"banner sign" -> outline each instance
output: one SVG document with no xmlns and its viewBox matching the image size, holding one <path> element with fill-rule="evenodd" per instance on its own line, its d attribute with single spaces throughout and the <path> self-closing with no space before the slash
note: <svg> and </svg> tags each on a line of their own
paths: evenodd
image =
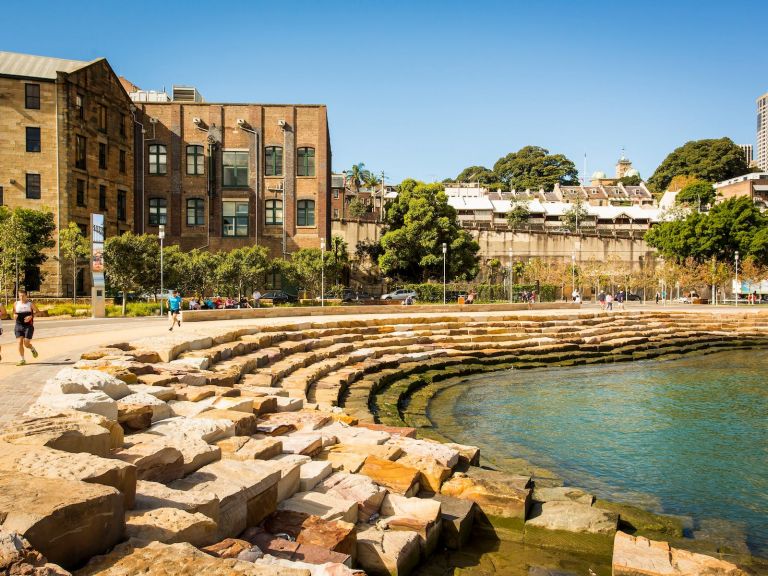
<svg viewBox="0 0 768 576">
<path fill-rule="evenodd" d="M 103 288 L 105 285 L 103 256 L 105 236 L 105 218 L 103 214 L 92 213 L 91 216 L 91 236 L 92 240 L 91 255 L 91 262 L 92 282 L 94 287 Z"/>
<path fill-rule="evenodd" d="M 764 294 L 768 294 L 768 280 L 763 280 L 759 282 L 740 281 L 732 280 L 732 289 L 733 293 L 748 294 L 756 293 L 760 295 Z"/>
</svg>

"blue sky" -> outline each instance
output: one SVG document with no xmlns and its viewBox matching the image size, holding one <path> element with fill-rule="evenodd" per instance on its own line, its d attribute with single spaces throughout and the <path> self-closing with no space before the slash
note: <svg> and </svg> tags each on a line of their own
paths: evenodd
<svg viewBox="0 0 768 576">
<path fill-rule="evenodd" d="M 107 56 L 116 71 L 146 90 L 193 83 L 208 101 L 323 103 L 328 104 L 334 169 L 340 171 L 359 161 L 395 182 L 407 177 L 430 180 L 456 176 L 466 165 L 491 166 L 501 156 L 530 143 L 568 155 L 582 171 L 584 152 L 588 154 L 588 173 L 598 169 L 611 173 L 622 146 L 646 179 L 669 151 L 691 139 L 728 136 L 738 143 L 755 142 L 755 99 L 768 89 L 759 40 L 764 3 L 756 1 L 680 1 L 604 2 L 565 0 L 496 2 L 443 0 L 223 2 L 132 1 L 31 2 L 5 1 L 0 9 L 5 24 L 0 49 L 77 59 Z"/>
</svg>

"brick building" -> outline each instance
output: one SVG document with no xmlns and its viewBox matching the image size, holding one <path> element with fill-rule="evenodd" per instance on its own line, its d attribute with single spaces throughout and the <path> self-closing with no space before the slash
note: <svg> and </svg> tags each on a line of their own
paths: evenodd
<svg viewBox="0 0 768 576">
<path fill-rule="evenodd" d="M 43 57 L 0 51 L 0 205 L 51 210 L 58 230 L 74 221 L 87 232 L 90 212 L 106 213 L 106 233 L 110 236 L 132 229 L 134 183 L 133 158 L 134 136 L 131 101 L 106 59 L 102 58 L 89 62 Z M 54 236 L 57 242 L 42 269 L 43 280 L 28 276 L 25 280 L 28 288 L 47 294 L 70 295 L 75 287 L 79 295 L 88 293 L 90 278 L 81 270 L 76 287 L 72 286 L 70 265 L 58 260 L 58 233 Z"/>
<path fill-rule="evenodd" d="M 174 87 L 172 94 L 134 90 L 129 94 L 138 109 L 141 127 L 138 134 L 137 161 L 139 200 L 134 222 L 139 232 L 157 233 L 159 225 L 165 225 L 167 241 L 181 245 L 182 249 L 205 248 L 213 251 L 251 245 L 267 246 L 273 257 L 289 255 L 300 248 L 319 247 L 321 238 L 330 237 L 330 216 L 331 152 L 326 107 L 322 105 L 292 105 L 207 103 L 192 87 Z"/>
</svg>

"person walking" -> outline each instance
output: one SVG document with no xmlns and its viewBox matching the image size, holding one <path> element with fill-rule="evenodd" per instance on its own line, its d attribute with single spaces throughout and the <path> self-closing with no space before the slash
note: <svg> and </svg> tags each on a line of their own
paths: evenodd
<svg viewBox="0 0 768 576">
<path fill-rule="evenodd" d="M 15 319 L 14 334 L 17 339 L 20 360 L 17 365 L 22 366 L 26 364 L 25 353 L 25 348 L 29 349 L 34 359 L 38 357 L 38 353 L 31 343 L 34 332 L 34 315 L 40 312 L 37 307 L 28 297 L 28 294 L 25 289 L 20 289 L 19 294 L 19 298 L 14 304 L 14 311 Z"/>
<path fill-rule="evenodd" d="M 602 310 L 605 310 L 606 304 L 606 294 L 604 290 L 601 290 L 598 295 L 598 299 L 600 306 Z"/>
<path fill-rule="evenodd" d="M 611 311 L 612 311 L 613 307 L 613 296 L 609 293 L 608 292 L 605 296 L 605 300 L 606 310 Z"/>
<path fill-rule="evenodd" d="M 2 336 L 2 319 L 7 315 L 7 311 L 5 307 L 1 302 L 0 304 L 0 336 Z M 0 361 L 2 361 L 2 350 L 0 346 Z"/>
<path fill-rule="evenodd" d="M 175 325 L 181 326 L 180 314 L 183 301 L 178 291 L 179 290 L 174 290 L 172 296 L 168 299 L 169 313 L 171 321 L 169 331 L 172 331 Z"/>
<path fill-rule="evenodd" d="M 660 300 L 660 293 L 657 291 L 656 290 L 655 297 L 655 301 L 656 305 L 658 305 Z"/>
</svg>

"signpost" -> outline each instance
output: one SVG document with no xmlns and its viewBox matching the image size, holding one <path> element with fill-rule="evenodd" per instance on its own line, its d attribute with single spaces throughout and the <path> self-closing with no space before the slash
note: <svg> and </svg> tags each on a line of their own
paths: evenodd
<svg viewBox="0 0 768 576">
<path fill-rule="evenodd" d="M 92 313 L 92 317 L 97 318 L 102 318 L 106 316 L 105 309 L 105 290 L 104 267 L 103 257 L 105 236 L 105 219 L 103 214 L 97 214 L 95 213 L 91 215 L 91 260 L 92 288 L 91 295 Z"/>
</svg>

